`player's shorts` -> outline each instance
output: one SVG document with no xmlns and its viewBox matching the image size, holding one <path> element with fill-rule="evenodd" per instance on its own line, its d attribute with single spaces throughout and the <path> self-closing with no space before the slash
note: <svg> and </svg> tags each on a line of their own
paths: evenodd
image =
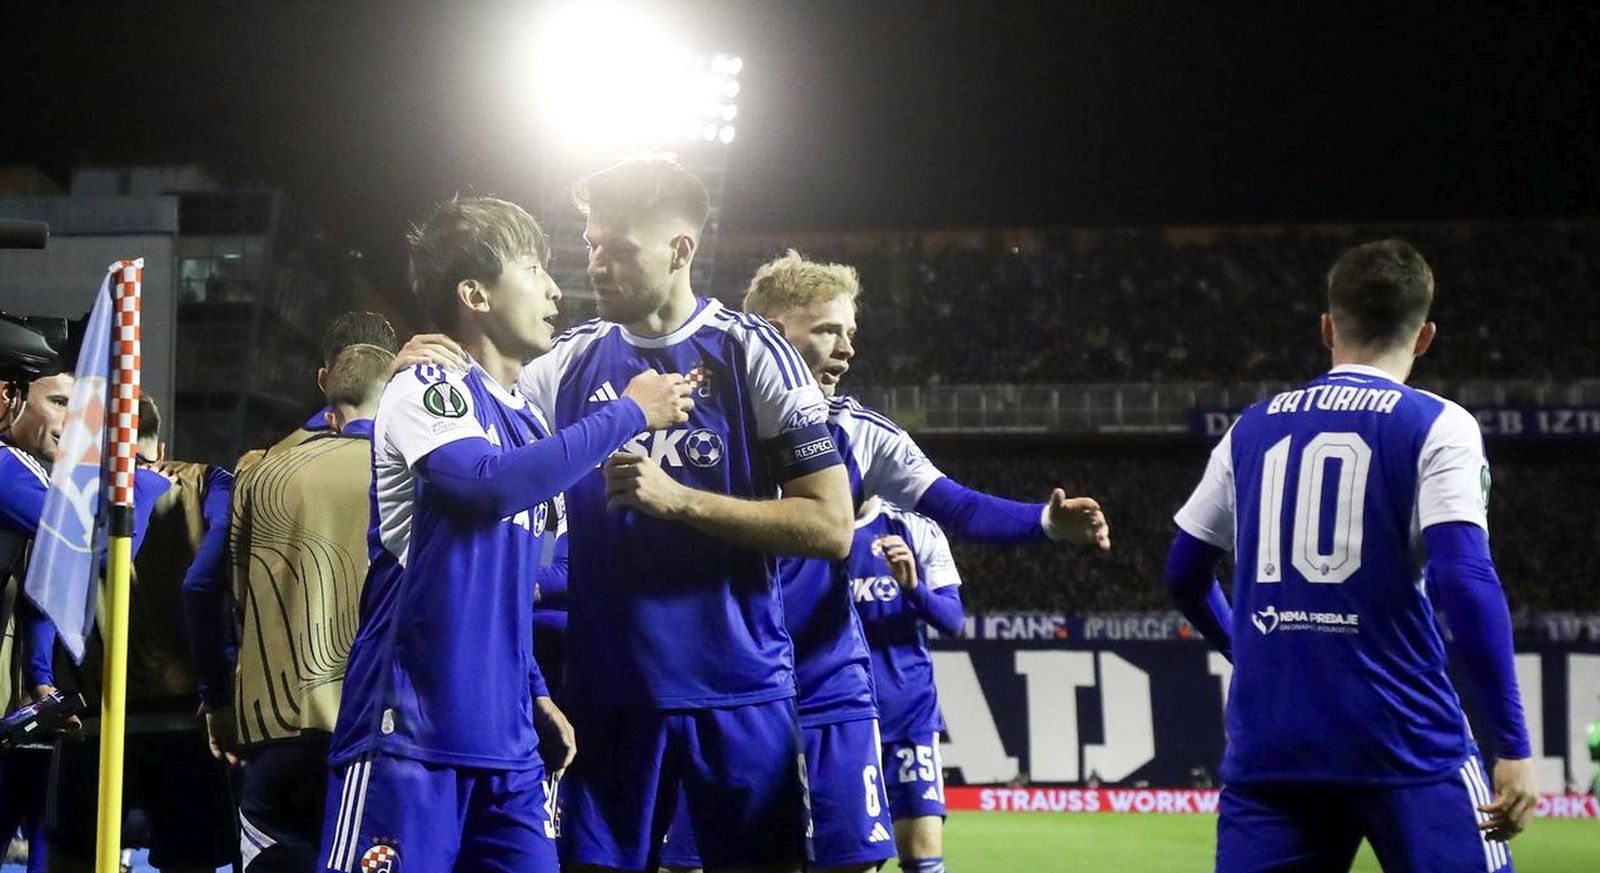
<svg viewBox="0 0 1600 873">
<path fill-rule="evenodd" d="M 263 745 L 248 752 L 240 794 L 240 854 L 244 873 L 304 873 L 317 867 L 323 817 L 323 806 L 327 792 L 329 735 L 322 733 L 309 733 L 298 738 Z"/>
<path fill-rule="evenodd" d="M 814 867 L 835 867 L 885 861 L 896 856 L 893 830 L 879 762 L 880 739 L 875 718 L 801 729 L 804 739 L 813 828 L 812 845 Z M 686 869 L 701 867 L 694 829 L 684 807 L 680 805 L 661 851 L 662 866 Z"/>
<path fill-rule="evenodd" d="M 1411 873 L 1450 873 L 1512 871 L 1511 858 L 1506 843 L 1487 840 L 1477 828 L 1485 817 L 1475 807 L 1490 802 L 1491 795 L 1481 762 L 1471 756 L 1455 772 L 1438 782 L 1406 787 L 1357 787 L 1320 785 L 1226 786 L 1221 794 L 1216 869 L 1219 873 L 1255 873 L 1259 871 L 1294 871 L 1298 873 L 1347 872 L 1363 837 L 1369 841 L 1384 870 Z"/>
<path fill-rule="evenodd" d="M 801 734 L 792 698 L 720 709 L 655 711 L 574 709 L 570 712 L 581 749 L 563 783 L 560 822 L 563 857 L 570 861 L 626 869 L 643 869 L 657 860 L 657 851 L 678 806 L 679 787 L 705 870 L 804 862 L 809 855 L 809 812 Z"/>
<path fill-rule="evenodd" d="M 454 870 L 466 873 L 557 873 L 559 868 L 554 841 L 551 800 L 542 763 L 536 757 L 532 768 L 509 771 L 462 768 L 379 754 L 364 756 L 330 773 L 317 870 L 341 873 L 399 873 L 406 870 L 445 873 Z"/>
<path fill-rule="evenodd" d="M 212 757 L 204 729 L 196 718 L 193 729 L 154 733 L 129 733 L 124 741 L 124 810 L 142 809 L 149 824 L 150 864 L 155 867 L 202 867 L 210 869 L 234 863 L 239 845 L 236 809 L 228 766 Z M 46 811 L 50 851 L 85 862 L 93 861 L 96 841 L 100 738 L 93 734 L 57 741 Z"/>
<path fill-rule="evenodd" d="M 897 740 L 884 743 L 882 747 L 883 767 L 891 816 L 896 820 L 931 816 L 946 817 L 946 810 L 943 772 L 938 733 L 931 733 L 924 738 Z"/>
</svg>

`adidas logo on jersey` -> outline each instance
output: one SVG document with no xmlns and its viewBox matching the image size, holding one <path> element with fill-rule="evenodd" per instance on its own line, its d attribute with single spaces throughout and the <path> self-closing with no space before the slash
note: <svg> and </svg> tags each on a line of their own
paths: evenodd
<svg viewBox="0 0 1600 873">
<path fill-rule="evenodd" d="M 592 403 L 597 403 L 617 400 L 619 395 L 615 391 L 611 383 L 606 381 L 593 393 L 589 396 L 588 401 Z"/>
<path fill-rule="evenodd" d="M 923 800 L 939 802 L 941 799 L 937 786 L 929 786 L 924 792 L 922 796 Z"/>
<path fill-rule="evenodd" d="M 887 841 L 892 841 L 893 837 L 883 825 L 881 822 L 875 822 L 868 837 L 868 843 L 879 843 Z"/>
</svg>

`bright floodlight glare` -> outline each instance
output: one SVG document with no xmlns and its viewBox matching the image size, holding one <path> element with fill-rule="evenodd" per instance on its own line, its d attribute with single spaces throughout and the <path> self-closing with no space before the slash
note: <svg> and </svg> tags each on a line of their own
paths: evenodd
<svg viewBox="0 0 1600 873">
<path fill-rule="evenodd" d="M 735 128 L 732 126 L 723 126 L 720 131 L 718 137 L 723 144 L 730 144 L 735 137 Z"/>
<path fill-rule="evenodd" d="M 725 54 L 697 55 L 673 32 L 669 22 L 655 18 L 641 5 L 612 2 L 573 2 L 552 6 L 539 20 L 534 52 L 538 67 L 536 92 L 531 96 L 525 82 L 514 95 L 519 106 L 538 105 L 546 135 L 573 148 L 628 150 L 664 146 L 685 139 L 729 142 L 719 125 L 734 119 L 743 59 Z M 527 57 L 527 39 L 517 49 L 518 63 Z"/>
</svg>

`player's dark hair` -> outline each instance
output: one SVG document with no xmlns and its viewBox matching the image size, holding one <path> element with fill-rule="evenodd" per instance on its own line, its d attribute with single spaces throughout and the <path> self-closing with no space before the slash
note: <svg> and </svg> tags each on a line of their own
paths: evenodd
<svg viewBox="0 0 1600 873">
<path fill-rule="evenodd" d="M 324 366 L 331 367 L 335 359 L 346 348 L 353 345 L 368 345 L 387 350 L 392 354 L 397 353 L 399 347 L 394 329 L 386 317 L 379 313 L 363 311 L 349 311 L 338 316 L 325 332 L 322 343 Z"/>
<path fill-rule="evenodd" d="M 535 219 L 520 206 L 495 197 L 456 197 L 440 203 L 424 221 L 413 228 L 409 235 L 411 286 L 423 309 L 438 329 L 447 331 L 455 327 L 458 311 L 457 285 L 470 279 L 489 284 L 497 281 L 507 263 L 528 254 L 547 264 L 549 252 L 547 238 Z"/>
<path fill-rule="evenodd" d="M 330 366 L 325 382 L 326 398 L 329 406 L 347 406 L 362 408 L 380 397 L 388 379 L 394 353 L 372 344 L 358 344 L 347 347 L 338 354 Z"/>
<path fill-rule="evenodd" d="M 593 212 L 633 214 L 644 212 L 659 212 L 683 219 L 694 227 L 697 234 L 702 231 L 709 215 L 709 193 L 704 183 L 672 158 L 664 155 L 648 155 L 630 159 L 581 179 L 574 184 L 572 194 L 575 205 L 586 216 Z"/>
<path fill-rule="evenodd" d="M 1426 320 L 1433 299 L 1434 277 L 1423 256 L 1408 242 L 1398 239 L 1384 239 L 1355 247 L 1340 255 L 1328 274 L 1328 307 L 1341 336 L 1354 345 L 1365 347 L 1387 347 L 1406 342 Z"/>
<path fill-rule="evenodd" d="M 138 406 L 138 424 L 136 437 L 139 441 L 158 437 L 161 424 L 161 415 L 159 407 L 150 395 L 141 393 Z"/>
</svg>

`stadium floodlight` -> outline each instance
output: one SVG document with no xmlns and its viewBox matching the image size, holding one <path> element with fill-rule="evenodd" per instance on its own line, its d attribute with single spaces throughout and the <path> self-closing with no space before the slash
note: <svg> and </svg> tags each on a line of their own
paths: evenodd
<svg viewBox="0 0 1600 873">
<path fill-rule="evenodd" d="M 686 139 L 728 144 L 733 137 L 727 124 L 736 117 L 743 58 L 726 54 L 698 55 L 675 33 L 670 24 L 641 4 L 606 2 L 576 2 L 551 6 L 536 20 L 535 58 L 537 69 L 534 106 L 546 141 L 572 150 L 624 152 L 671 146 Z M 525 104 L 530 96 L 525 78 L 515 99 Z M 524 63 L 527 40 L 522 40 L 517 63 Z"/>
</svg>

